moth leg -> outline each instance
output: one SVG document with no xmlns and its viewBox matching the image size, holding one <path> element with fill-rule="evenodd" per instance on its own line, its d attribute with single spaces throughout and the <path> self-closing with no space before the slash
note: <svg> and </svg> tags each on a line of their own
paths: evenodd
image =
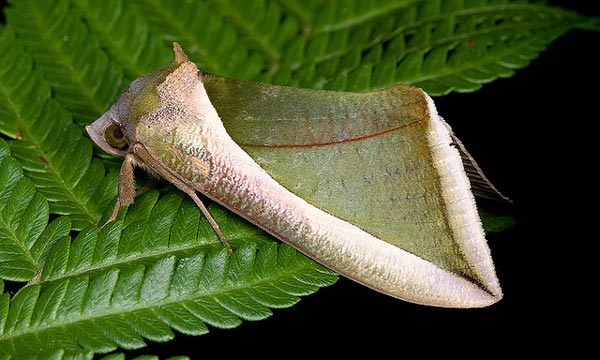
<svg viewBox="0 0 600 360">
<path fill-rule="evenodd" d="M 221 243 L 227 247 L 230 255 L 232 255 L 233 251 L 231 246 L 221 231 L 219 226 L 200 199 L 197 195 L 195 190 L 190 186 L 169 172 L 150 155 L 143 145 L 139 143 L 136 143 L 132 146 L 133 150 L 142 161 L 157 173 L 186 194 L 193 200 L 210 224 Z"/>
<path fill-rule="evenodd" d="M 221 231 L 219 226 L 207 209 L 201 200 L 197 195 L 194 189 L 188 187 L 184 188 L 177 186 L 182 190 L 192 199 L 201 211 L 202 213 L 208 221 L 211 226 L 222 244 L 226 246 L 230 255 L 232 255 L 233 251 L 231 246 Z"/>
<path fill-rule="evenodd" d="M 134 203 L 135 195 L 135 189 L 134 166 L 137 162 L 135 154 L 127 153 L 121 167 L 119 175 L 118 194 L 112 213 L 108 220 L 100 228 L 100 230 L 106 226 L 109 223 L 113 221 L 117 218 L 119 210 L 122 206 L 130 205 Z"/>
</svg>

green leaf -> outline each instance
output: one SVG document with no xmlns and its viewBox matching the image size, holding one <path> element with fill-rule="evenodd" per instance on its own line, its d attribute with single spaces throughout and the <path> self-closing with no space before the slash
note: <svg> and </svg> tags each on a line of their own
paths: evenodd
<svg viewBox="0 0 600 360">
<path fill-rule="evenodd" d="M 226 19 L 221 12 L 229 10 L 243 14 L 252 13 L 255 19 L 261 18 L 265 20 L 262 13 L 250 12 L 254 2 L 237 2 L 235 6 L 230 6 L 224 2 L 219 3 L 207 2 L 178 2 L 166 3 L 162 1 L 151 0 L 149 1 L 136 1 L 136 10 L 144 15 L 161 38 L 170 41 L 178 41 L 190 52 L 190 56 L 197 61 L 203 70 L 216 73 L 226 73 L 236 77 L 245 78 L 253 78 L 258 76 L 265 67 L 263 57 L 274 57 L 269 48 L 260 47 L 264 41 L 256 41 L 252 39 L 262 39 L 262 35 L 241 33 L 238 28 L 244 26 L 243 22 L 244 16 L 232 16 Z M 273 1 L 270 6 L 278 6 Z M 278 14 L 267 13 L 273 17 Z"/>
<path fill-rule="evenodd" d="M 36 191 L 35 187 L 31 181 L 23 176 L 20 164 L 10 156 L 9 148 L 6 142 L 0 139 L 0 181 L 3 185 L 0 191 L 0 278 L 15 281 L 28 281 L 33 279 L 37 272 L 41 270 L 47 258 L 49 250 L 59 239 L 69 239 L 70 224 L 67 218 L 58 218 L 48 225 L 49 209 L 46 199 Z"/>
<path fill-rule="evenodd" d="M 122 72 L 114 65 L 100 48 L 97 39 L 89 33 L 79 13 L 72 8 L 67 0 L 47 1 L 26 0 L 13 2 L 6 10 L 7 22 L 11 23 L 34 59 L 37 66 L 44 75 L 52 89 L 56 100 L 66 109 L 71 112 L 78 124 L 85 124 L 94 119 L 110 106 L 121 86 Z"/>
<path fill-rule="evenodd" d="M 49 201 L 51 213 L 68 216 L 75 230 L 98 222 L 108 202 L 113 201 L 116 191 L 116 172 L 106 177 L 104 167 L 100 161 L 92 158 L 92 144 L 71 121 L 71 115 L 50 97 L 50 89 L 39 72 L 33 69 L 32 58 L 24 52 L 11 27 L 2 27 L 0 31 L 0 48 L 8 50 L 0 53 L 0 61 L 3 65 L 0 71 L 0 132 L 8 136 L 20 140 L 10 142 L 12 153 L 22 164 L 26 175 Z"/>
<path fill-rule="evenodd" d="M 83 19 L 89 27 L 90 31 L 97 37 L 101 48 L 106 49 L 107 54 L 114 63 L 131 79 L 152 71 L 171 61 L 172 52 L 169 46 L 158 38 L 151 30 L 146 21 L 135 9 L 119 0 L 102 1 L 102 2 L 87 0 L 72 0 L 73 4 L 81 13 Z"/>
<path fill-rule="evenodd" d="M 4 327 L 5 328 L 9 305 L 10 297 L 8 293 L 4 293 L 3 290 L 3 280 L 0 280 L 0 290 L 2 290 L 1 294 L 0 295 L 0 333 L 1 335 L 4 331 Z"/>
<path fill-rule="evenodd" d="M 28 357 L 27 359 L 34 360 L 91 360 L 95 358 L 102 360 L 125 360 L 126 358 L 125 354 L 121 353 L 113 353 L 99 358 L 94 356 L 94 352 L 90 351 L 67 351 L 63 349 L 55 349 L 39 356 Z M 159 360 L 160 358 L 154 355 L 141 355 L 130 359 L 139 360 Z M 185 356 L 175 356 L 167 358 L 167 360 L 189 360 L 189 358 Z M 9 355 L 0 357 L 0 359 L 5 360 L 14 359 Z M 20 358 L 19 356 L 14 358 Z"/>
<path fill-rule="evenodd" d="M 17 293 L 11 303 L 0 306 L 0 324 L 5 324 L 0 337 L 0 349 L 12 356 L 41 354 L 58 348 L 71 353 L 82 346 L 87 350 L 95 352 L 108 352 L 118 348 L 131 349 L 143 347 L 146 339 L 154 341 L 166 341 L 173 338 L 173 330 L 192 335 L 204 334 L 209 330 L 208 325 L 226 328 L 238 326 L 241 319 L 258 320 L 271 315 L 270 305 L 280 308 L 293 305 L 298 299 L 286 289 L 307 294 L 336 281 L 336 275 L 284 245 L 269 241 L 251 242 L 247 238 L 231 257 L 217 239 L 202 241 L 194 236 L 173 244 L 153 242 L 145 252 L 121 254 L 114 250 L 120 247 L 111 243 L 142 240 L 129 238 L 126 229 L 120 226 L 106 227 L 101 232 L 83 231 L 68 248 L 57 253 L 70 254 L 69 261 L 61 261 L 62 270 L 42 275 L 39 284 L 26 286 Z M 128 223 L 129 218 L 139 218 L 141 213 L 151 217 L 180 208 L 182 195 L 178 193 L 170 193 L 155 202 L 146 202 L 144 198 L 155 198 L 156 191 L 143 194 L 139 203 L 153 211 L 138 206 L 128 210 L 123 222 Z M 95 242 L 94 253 L 85 260 L 75 258 L 86 255 L 74 250 L 80 241 L 90 244 Z M 247 226 L 243 220 L 229 215 L 228 223 L 242 230 Z M 236 242 L 241 242 L 241 237 L 252 236 L 256 230 L 248 228 L 248 232 L 238 231 Z M 155 225 L 149 220 L 144 227 L 146 231 Z M 191 201 L 185 198 L 185 208 L 189 208 Z M 210 211 L 226 213 L 212 206 Z M 201 216 L 197 209 L 193 208 L 197 219 Z M 73 269 L 66 264 L 81 264 Z M 49 339 L 53 342 L 41 342 L 36 339 Z M 168 221 L 171 226 L 176 220 L 170 217 Z M 204 232 L 198 231 L 197 236 L 202 237 Z"/>
<path fill-rule="evenodd" d="M 421 87 L 433 96 L 455 91 L 473 91 L 496 78 L 512 76 L 516 68 L 524 67 L 558 36 L 573 28 L 594 28 L 594 21 L 569 11 L 532 2 L 510 0 L 454 1 L 354 1 L 334 2 L 324 7 L 317 2 L 299 5 L 288 2 L 234 2 L 228 1 L 179 3 L 151 0 L 136 0 L 138 7 L 162 38 L 179 41 L 201 70 L 235 78 L 314 88 L 357 91 L 384 87 L 400 82 Z"/>
<path fill-rule="evenodd" d="M 499 233 L 513 226 L 517 223 L 517 219 L 510 215 L 502 215 L 491 212 L 484 209 L 479 209 L 480 216 L 484 226 L 485 230 L 489 233 Z"/>
</svg>

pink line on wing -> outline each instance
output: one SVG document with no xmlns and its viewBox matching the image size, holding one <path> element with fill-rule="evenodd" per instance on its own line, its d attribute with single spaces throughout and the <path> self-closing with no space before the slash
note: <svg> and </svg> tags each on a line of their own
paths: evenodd
<svg viewBox="0 0 600 360">
<path fill-rule="evenodd" d="M 276 144 L 272 145 L 262 144 L 241 144 L 245 147 L 270 148 L 305 148 L 327 146 L 346 143 L 350 142 L 359 141 L 393 132 L 401 129 L 415 124 L 421 122 L 422 118 L 409 123 L 396 127 L 388 129 L 378 132 L 362 136 L 352 138 L 348 138 L 336 141 L 325 142 L 321 143 L 301 144 Z"/>
</svg>

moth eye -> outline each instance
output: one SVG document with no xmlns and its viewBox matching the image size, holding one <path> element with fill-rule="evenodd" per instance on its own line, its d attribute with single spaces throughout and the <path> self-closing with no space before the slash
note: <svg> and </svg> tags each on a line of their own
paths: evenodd
<svg viewBox="0 0 600 360">
<path fill-rule="evenodd" d="M 126 148 L 128 144 L 126 138 L 123 132 L 120 127 L 114 124 L 112 124 L 105 128 L 104 137 L 107 143 L 113 147 L 120 149 Z"/>
</svg>

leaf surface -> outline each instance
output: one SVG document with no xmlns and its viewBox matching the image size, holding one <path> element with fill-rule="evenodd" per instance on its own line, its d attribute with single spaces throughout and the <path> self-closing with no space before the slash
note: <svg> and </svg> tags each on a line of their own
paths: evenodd
<svg viewBox="0 0 600 360">
<path fill-rule="evenodd" d="M 92 159 L 92 148 L 90 140 L 83 137 L 81 130 L 72 123 L 71 115 L 52 98 L 50 88 L 39 72 L 34 67 L 32 59 L 24 50 L 11 27 L 2 27 L 0 31 L 0 48 L 6 49 L 0 56 L 3 66 L 0 70 L 0 132 L 19 141 L 11 141 L 10 145 L 13 155 L 23 166 L 25 174 L 49 201 L 51 213 L 68 216 L 74 229 L 78 229 L 98 221 L 108 202 L 112 200 L 116 193 L 116 173 L 105 177 L 105 168 L 98 159 Z"/>
<path fill-rule="evenodd" d="M 9 199 L 26 199 L 31 191 L 1 191 L 0 204 L 5 220 L 1 228 L 10 232 L 29 219 L 37 225 L 18 234 L 18 251 L 0 266 L 1 278 L 27 281 L 39 269 L 34 281 L 12 297 L 0 278 L 0 328 L 0 358 L 92 359 L 94 350 L 103 354 L 121 346 L 128 348 L 143 346 L 142 340 L 165 341 L 174 338 L 174 329 L 200 334 L 209 326 L 232 329 L 246 319 L 261 319 L 273 308 L 290 306 L 303 297 L 335 281 L 335 276 L 243 221 L 214 206 L 211 210 L 231 243 L 245 252 L 242 258 L 228 260 L 208 224 L 189 201 L 165 191 L 147 193 L 121 213 L 119 220 L 98 233 L 95 225 L 116 195 L 116 162 L 96 153 L 80 127 L 104 112 L 128 81 L 169 62 L 171 41 L 179 41 L 204 71 L 241 79 L 314 88 L 345 90 L 370 90 L 401 82 L 420 86 L 433 94 L 474 90 L 496 78 L 511 76 L 535 57 L 555 38 L 571 28 L 600 29 L 598 18 L 590 19 L 534 1 L 485 0 L 335 1 L 325 8 L 319 0 L 237 1 L 218 0 L 189 2 L 148 0 L 95 2 L 84 0 L 11 1 L 3 10 L 7 23 L 0 28 L 0 131 L 23 170 L 21 182 L 30 182 L 47 201 L 52 220 L 40 233 L 40 220 L 48 211 Z M 0 177 L 21 173 L 5 161 Z M 165 286 L 152 296 L 149 278 Z M 262 152 L 266 144 L 246 142 Z M 124 359 L 123 354 L 110 354 L 105 359 Z M 317 183 L 318 192 L 324 193 L 328 185 Z M 165 277 L 157 276 L 158 269 L 165 270 Z M 318 129 L 317 123 L 302 129 Z M 28 204 L 41 204 L 35 198 Z"/>
<path fill-rule="evenodd" d="M 324 6 L 318 1 L 303 1 L 301 5 L 290 1 L 243 2 L 229 1 L 193 2 L 175 5 L 168 1 L 135 0 L 137 7 L 160 37 L 172 41 L 178 41 L 203 71 L 240 79 L 311 88 L 360 91 L 386 87 L 396 83 L 406 83 L 420 87 L 433 96 L 455 91 L 464 92 L 477 90 L 481 85 L 502 77 L 512 76 L 515 69 L 524 67 L 554 39 L 570 29 L 578 27 L 593 27 L 593 22 L 572 12 L 531 1 L 509 0 L 465 1 L 461 0 L 335 1 Z"/>
<path fill-rule="evenodd" d="M 157 191 L 144 194 L 128 211 L 124 219 L 110 224 L 99 233 L 93 228 L 82 231 L 73 243 L 56 252 L 54 248 L 66 245 L 55 242 L 49 254 L 69 254 L 68 259 L 57 261 L 42 274 L 39 284 L 26 286 L 15 295 L 10 306 L 3 306 L 0 298 L 0 325 L 4 324 L 0 339 L 0 350 L 11 355 L 33 354 L 60 348 L 68 352 L 76 351 L 81 346 L 95 352 L 107 352 L 118 348 L 131 349 L 145 347 L 145 340 L 166 341 L 174 337 L 172 329 L 191 335 L 199 335 L 208 332 L 207 324 L 222 328 L 239 326 L 242 320 L 259 320 L 271 315 L 270 306 L 279 308 L 293 305 L 298 300 L 294 293 L 310 294 L 320 287 L 329 285 L 337 279 L 336 275 L 284 245 L 275 243 L 263 233 L 259 238 L 254 227 L 214 206 L 210 210 L 225 223 L 238 230 L 228 239 L 239 247 L 231 258 L 212 232 L 199 231 L 182 241 L 166 244 L 152 241 L 143 252 L 119 252 L 121 242 L 136 241 L 138 232 L 128 232 L 127 228 L 139 226 L 130 219 L 144 219 L 142 234 L 153 228 L 154 223 L 148 220 L 158 215 L 153 210 L 178 211 L 184 195 L 176 191 L 157 199 Z M 202 215 L 186 198 L 184 208 L 190 209 L 197 219 Z M 94 243 L 92 254 L 77 250 L 84 242 L 87 249 Z M 167 220 L 169 230 L 176 221 L 172 217 Z M 53 342 L 41 342 L 37 340 L 52 337 Z M 201 228 L 209 228 L 208 224 L 195 224 Z M 283 283 L 290 284 L 287 288 L 279 285 Z"/>
<path fill-rule="evenodd" d="M 100 49 L 97 39 L 89 33 L 78 12 L 73 10 L 67 0 L 51 1 L 25 1 L 14 1 L 6 11 L 7 21 L 11 23 L 33 57 L 38 67 L 54 91 L 54 96 L 64 108 L 71 112 L 76 122 L 84 125 L 99 115 L 108 107 L 121 86 L 122 73 Z"/>
<path fill-rule="evenodd" d="M 16 281 L 31 281 L 43 267 L 49 254 L 49 250 L 56 242 L 67 239 L 70 228 L 70 223 L 67 218 L 58 218 L 48 225 L 49 217 L 49 208 L 46 199 L 36 191 L 35 187 L 29 179 L 23 176 L 21 165 L 10 156 L 10 151 L 7 143 L 0 139 L 0 182 L 3 186 L 0 190 L 0 279 Z"/>
</svg>

